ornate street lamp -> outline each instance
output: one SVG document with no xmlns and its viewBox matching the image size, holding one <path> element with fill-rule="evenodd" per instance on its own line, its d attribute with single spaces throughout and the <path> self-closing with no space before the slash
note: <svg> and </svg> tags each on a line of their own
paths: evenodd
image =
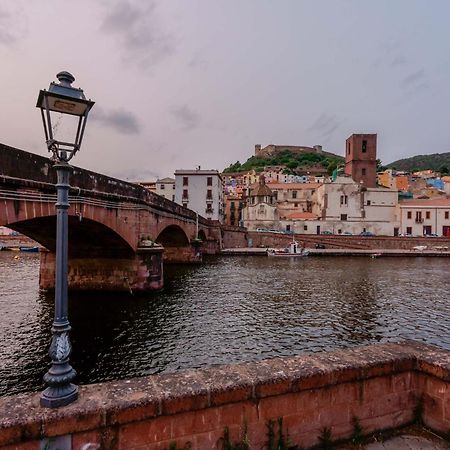
<svg viewBox="0 0 450 450">
<path fill-rule="evenodd" d="M 69 337 L 70 325 L 68 319 L 68 284 L 67 280 L 68 262 L 68 207 L 69 180 L 72 168 L 68 163 L 80 148 L 89 111 L 95 103 L 90 100 L 86 100 L 83 90 L 70 86 L 75 79 L 70 73 L 62 71 L 56 75 L 60 83 L 51 83 L 49 89 L 40 91 L 36 106 L 40 108 L 43 122 L 46 141 L 48 150 L 53 153 L 54 167 L 57 173 L 57 196 L 56 211 L 57 215 L 56 248 L 55 305 L 55 311 L 52 329 L 52 340 L 49 351 L 52 362 L 52 366 L 44 376 L 44 380 L 48 387 L 42 392 L 40 400 L 41 406 L 53 408 L 67 405 L 78 398 L 78 387 L 71 383 L 77 374 L 68 361 L 71 351 L 71 346 Z M 62 118 L 69 119 L 75 125 L 72 136 L 66 134 L 65 139 L 56 139 L 56 135 L 60 132 Z M 73 135 L 76 135 L 72 143 Z M 54 119 L 52 126 L 52 115 Z"/>
</svg>

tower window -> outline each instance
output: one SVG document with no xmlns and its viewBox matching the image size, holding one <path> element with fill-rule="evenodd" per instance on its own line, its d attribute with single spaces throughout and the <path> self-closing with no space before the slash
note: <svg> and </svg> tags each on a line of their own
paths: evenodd
<svg viewBox="0 0 450 450">
<path fill-rule="evenodd" d="M 363 140 L 362 143 L 362 153 L 366 153 L 367 149 L 367 140 Z"/>
<path fill-rule="evenodd" d="M 365 176 L 366 174 L 366 168 L 362 168 L 362 175 Z"/>
</svg>

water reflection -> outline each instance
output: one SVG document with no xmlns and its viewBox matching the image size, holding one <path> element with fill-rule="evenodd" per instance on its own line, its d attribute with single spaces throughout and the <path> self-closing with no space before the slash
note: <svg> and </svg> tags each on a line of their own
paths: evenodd
<svg viewBox="0 0 450 450">
<path fill-rule="evenodd" d="M 72 362 L 79 374 L 78 383 L 85 383 L 236 362 L 331 349 L 373 342 L 412 338 L 450 348 L 450 326 L 447 276 L 450 264 L 448 259 L 404 258 L 369 259 L 363 258 L 308 258 L 293 260 L 274 260 L 261 257 L 210 258 L 207 264 L 200 266 L 170 266 L 166 268 L 166 288 L 162 293 L 133 297 L 127 294 L 95 293 L 71 294 L 69 303 L 73 348 Z M 41 388 L 41 380 L 50 363 L 47 355 L 53 311 L 53 293 L 38 292 L 39 258 L 35 255 L 25 255 L 18 261 L 13 259 L 11 253 L 0 252 L 0 395 Z"/>
</svg>

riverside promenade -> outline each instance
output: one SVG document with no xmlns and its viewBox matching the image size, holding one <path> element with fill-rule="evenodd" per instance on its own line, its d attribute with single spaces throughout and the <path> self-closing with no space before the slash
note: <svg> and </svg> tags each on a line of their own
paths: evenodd
<svg viewBox="0 0 450 450">
<path fill-rule="evenodd" d="M 249 449 L 274 448 L 272 444 L 289 441 L 292 448 L 311 448 L 325 442 L 340 442 L 382 430 L 396 429 L 420 421 L 437 435 L 448 436 L 450 429 L 450 352 L 436 347 L 409 341 L 401 343 L 379 344 L 336 351 L 311 354 L 166 374 L 81 386 L 79 400 L 67 407 L 51 410 L 39 407 L 39 393 L 29 393 L 0 398 L 0 448 L 4 450 L 58 449 L 109 449 L 114 450 L 133 449 L 140 450 L 187 449 L 211 450 L 246 442 L 250 443 Z M 371 450 L 403 447 L 374 446 Z"/>
<path fill-rule="evenodd" d="M 378 257 L 386 256 L 397 257 L 450 257 L 450 252 L 448 247 L 442 247 L 440 248 L 396 249 L 356 249 L 340 248 L 326 249 L 304 248 L 309 252 L 309 256 L 355 256 Z M 267 248 L 233 248 L 229 249 L 223 249 L 221 252 L 222 255 L 259 256 L 266 256 L 267 252 Z"/>
</svg>

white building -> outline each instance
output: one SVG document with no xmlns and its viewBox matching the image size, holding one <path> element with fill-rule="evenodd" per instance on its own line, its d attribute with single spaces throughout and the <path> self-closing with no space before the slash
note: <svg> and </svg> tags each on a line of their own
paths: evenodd
<svg viewBox="0 0 450 450">
<path fill-rule="evenodd" d="M 335 181 L 322 184 L 317 190 L 317 201 L 313 210 L 322 220 L 320 232 L 326 231 L 335 234 L 342 234 L 346 233 L 357 234 L 367 231 L 377 235 L 393 236 L 398 233 L 400 225 L 398 215 L 398 191 L 382 187 L 368 188 L 346 176 L 338 176 Z"/>
<path fill-rule="evenodd" d="M 199 215 L 212 220 L 216 220 L 223 222 L 224 209 L 223 188 L 223 184 L 221 174 L 216 170 L 201 170 L 200 168 L 195 170 L 175 170 L 175 202 L 198 213 Z"/>
<path fill-rule="evenodd" d="M 158 179 L 156 182 L 156 188 L 155 192 L 159 195 L 162 196 L 167 199 L 173 201 L 175 201 L 175 179 L 167 177 L 162 179 Z"/>
<path fill-rule="evenodd" d="M 434 199 L 418 199 L 404 200 L 399 204 L 400 210 L 400 229 L 401 233 L 414 236 L 434 235 L 450 237 L 450 199 L 446 198 L 438 198 Z"/>
</svg>

